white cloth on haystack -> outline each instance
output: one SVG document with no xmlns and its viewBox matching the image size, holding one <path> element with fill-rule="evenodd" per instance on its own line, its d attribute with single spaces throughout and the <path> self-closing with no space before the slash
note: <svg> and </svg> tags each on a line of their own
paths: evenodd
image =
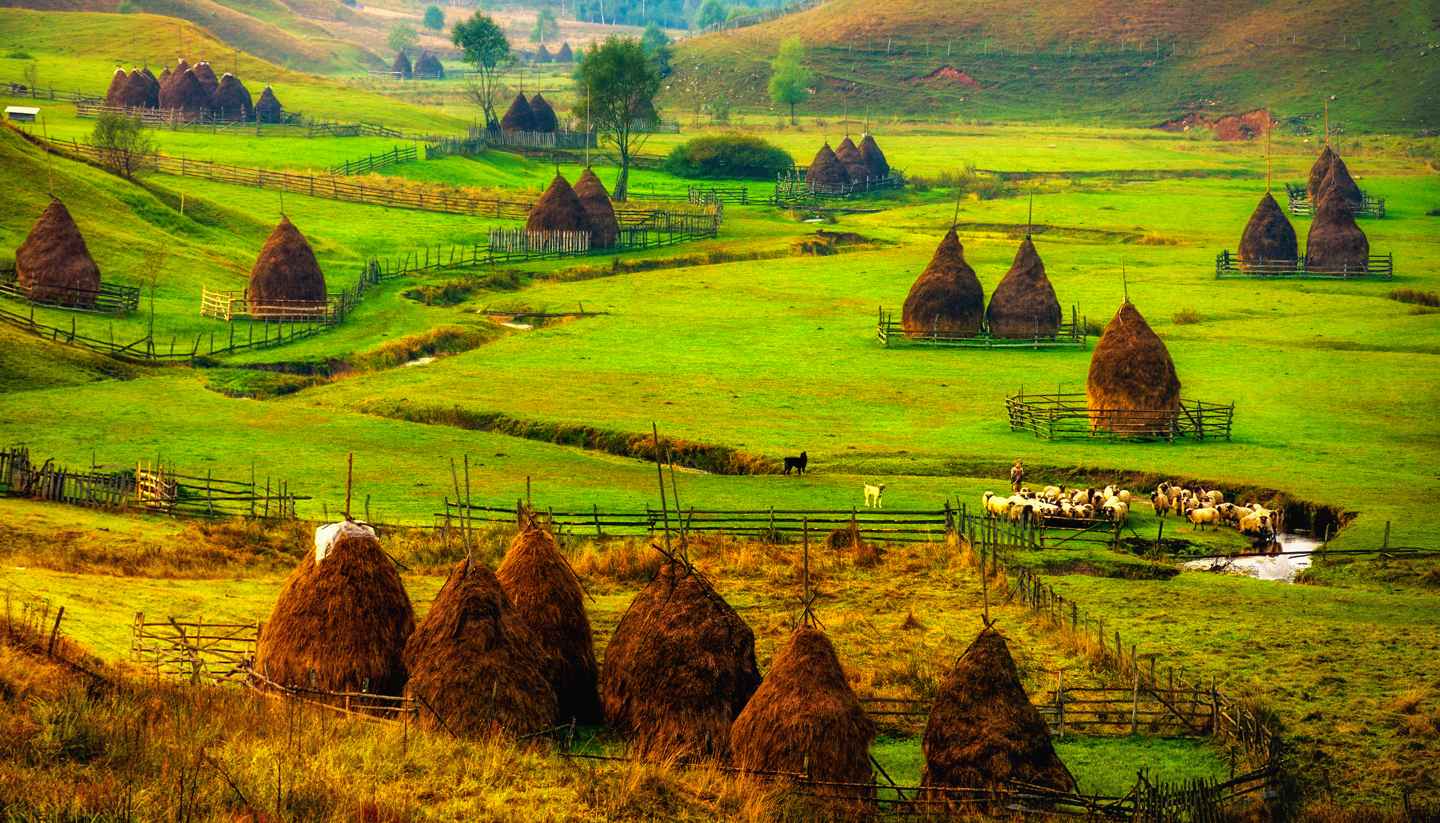
<svg viewBox="0 0 1440 823">
<path fill-rule="evenodd" d="M 375 537 L 375 530 L 364 523 L 347 520 L 320 526 L 316 529 L 314 541 L 315 545 L 315 559 L 317 564 L 323 561 L 329 552 L 335 541 L 344 536 L 364 537 L 364 536 Z"/>
</svg>

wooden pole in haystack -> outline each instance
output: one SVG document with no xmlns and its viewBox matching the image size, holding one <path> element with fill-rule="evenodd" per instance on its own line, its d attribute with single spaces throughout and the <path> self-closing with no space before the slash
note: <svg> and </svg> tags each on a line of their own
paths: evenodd
<svg viewBox="0 0 1440 823">
<path fill-rule="evenodd" d="M 344 515 L 346 521 L 352 520 L 351 515 L 351 502 L 353 479 L 353 451 L 347 455 L 347 472 L 345 502 Z"/>
<path fill-rule="evenodd" d="M 662 508 L 662 516 L 664 528 L 664 540 L 667 554 L 671 553 L 670 536 L 670 529 L 666 494 L 662 464 L 661 448 L 658 433 L 658 425 L 652 420 L 652 431 L 655 447 L 655 458 Z"/>
</svg>

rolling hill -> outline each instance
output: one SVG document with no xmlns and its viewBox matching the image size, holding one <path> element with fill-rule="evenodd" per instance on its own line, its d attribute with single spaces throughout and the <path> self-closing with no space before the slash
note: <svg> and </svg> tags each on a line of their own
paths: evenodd
<svg viewBox="0 0 1440 823">
<path fill-rule="evenodd" d="M 810 110 L 862 112 L 938 116 L 948 119 L 1084 120 L 1129 125 L 1150 125 L 1190 111 L 1234 112 L 1267 107 L 1279 116 L 1316 120 L 1326 95 L 1335 95 L 1331 121 L 1354 130 L 1416 132 L 1440 128 L 1440 17 L 1434 4 L 1417 0 L 1331 0 L 1321 3 L 1298 0 L 891 0 L 831 0 L 817 7 L 756 26 L 696 38 L 681 43 L 666 90 L 670 103 L 686 107 L 704 100 L 726 99 L 739 106 L 767 106 L 768 63 L 785 37 L 798 36 L 809 46 L 816 99 Z"/>
</svg>

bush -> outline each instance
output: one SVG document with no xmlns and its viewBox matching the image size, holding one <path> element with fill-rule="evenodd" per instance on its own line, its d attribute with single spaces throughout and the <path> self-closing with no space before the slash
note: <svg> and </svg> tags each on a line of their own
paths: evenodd
<svg viewBox="0 0 1440 823">
<path fill-rule="evenodd" d="M 757 137 L 737 134 L 728 134 L 719 136 L 694 138 L 675 148 L 666 159 L 664 170 L 679 177 L 706 179 L 742 179 L 773 180 L 777 174 L 793 167 L 795 162 L 785 151 Z"/>
<path fill-rule="evenodd" d="M 1194 308 L 1187 308 L 1176 312 L 1172 318 L 1173 322 L 1177 325 L 1182 325 L 1197 324 L 1201 322 L 1201 316 Z"/>
<path fill-rule="evenodd" d="M 1406 288 L 1392 290 L 1388 295 L 1389 298 L 1399 302 L 1427 307 L 1440 307 L 1440 295 L 1435 292 L 1427 292 Z"/>
</svg>

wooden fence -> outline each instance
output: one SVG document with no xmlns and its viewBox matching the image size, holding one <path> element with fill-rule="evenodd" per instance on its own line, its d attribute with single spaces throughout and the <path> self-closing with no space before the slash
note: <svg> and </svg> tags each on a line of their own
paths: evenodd
<svg viewBox="0 0 1440 823">
<path fill-rule="evenodd" d="M 488 148 L 488 141 L 483 137 L 471 137 L 466 138 L 454 137 L 439 137 L 425 143 L 425 160 L 432 160 L 450 156 L 472 157 L 481 154 Z"/>
<path fill-rule="evenodd" d="M 587 254 L 591 249 L 591 235 L 589 231 L 530 231 L 523 228 L 506 229 L 491 228 L 488 239 L 488 250 L 490 259 L 502 258 L 506 259 L 521 258 L 558 257 Z"/>
<path fill-rule="evenodd" d="M 1310 201 L 1307 188 L 1303 185 L 1285 184 L 1288 198 L 1288 210 L 1292 215 L 1301 216 L 1311 216 L 1314 212 L 1314 206 Z M 1380 219 L 1385 217 L 1386 202 L 1384 198 L 1373 197 L 1362 192 L 1362 207 L 1353 213 L 1355 217 L 1368 217 Z"/>
<path fill-rule="evenodd" d="M 366 174 L 405 162 L 414 162 L 419 158 L 418 149 L 412 145 L 405 147 L 395 146 L 388 152 L 383 152 L 378 155 L 372 154 L 353 160 L 348 159 L 341 164 L 331 167 L 327 172 L 333 176 L 346 176 Z"/>
<path fill-rule="evenodd" d="M 1215 273 L 1216 279 L 1307 279 L 1340 280 L 1367 279 L 1392 280 L 1394 273 L 1393 253 L 1370 255 L 1364 269 L 1311 269 L 1303 255 L 1297 261 L 1268 261 L 1246 262 L 1226 249 L 1216 256 Z"/>
<path fill-rule="evenodd" d="M 491 130 L 471 128 L 469 134 L 470 139 L 482 138 L 492 147 L 499 149 L 575 149 L 593 148 L 598 145 L 594 132 L 581 132 L 565 131 L 545 132 L 502 130 Z"/>
<path fill-rule="evenodd" d="M 902 323 L 895 318 L 893 312 L 886 312 L 882 305 L 878 311 L 876 338 L 886 348 L 903 345 L 962 348 L 1010 349 L 1086 348 L 1088 344 L 1086 319 L 1080 316 L 1076 307 L 1072 307 L 1070 318 L 1061 322 L 1054 336 L 1037 334 L 1030 338 L 1017 338 L 997 337 L 992 334 L 986 321 L 982 319 L 979 335 L 964 335 L 934 330 L 914 334 L 905 330 Z"/>
<path fill-rule="evenodd" d="M 30 292 L 19 285 L 16 268 L 12 265 L 0 265 L 0 295 L 22 300 L 37 305 L 104 314 L 126 314 L 135 310 L 139 306 L 140 288 L 109 283 L 103 283 L 95 290 L 55 286 L 44 286 L 46 293 L 61 292 L 66 299 L 36 299 L 30 296 Z"/>
<path fill-rule="evenodd" d="M 1085 438 L 1114 439 L 1132 438 L 1173 440 L 1186 437 L 1201 440 L 1222 438 L 1230 441 L 1235 405 L 1181 399 L 1179 410 L 1090 409 L 1086 393 L 1027 394 L 1023 391 L 1006 397 L 1006 410 L 1012 431 L 1027 431 L 1041 439 Z"/>
<path fill-rule="evenodd" d="M 341 300 L 337 294 L 322 301 L 288 300 L 269 299 L 262 303 L 256 304 L 251 302 L 248 289 L 219 291 L 213 291 L 202 285 L 200 316 L 217 318 L 228 322 L 238 318 L 254 318 L 282 322 L 311 321 L 329 326 L 338 321 L 342 314 L 339 309 Z"/>
<path fill-rule="evenodd" d="M 147 621 L 143 612 L 137 612 L 133 621 L 130 648 L 132 661 L 158 676 L 180 678 L 196 685 L 236 684 L 246 682 L 253 658 L 260 625 L 256 622 L 207 622 L 202 618 L 181 621 L 171 617 L 158 621 Z"/>
<path fill-rule="evenodd" d="M 688 202 L 698 205 L 710 205 L 727 203 L 745 205 L 750 203 L 749 189 L 743 186 L 723 187 L 703 187 L 691 185 L 687 190 L 686 198 Z"/>
<path fill-rule="evenodd" d="M 92 94 L 70 90 L 61 90 L 51 87 L 42 89 L 15 82 L 6 82 L 3 88 L 5 95 L 13 97 L 26 97 L 38 100 L 46 100 L 96 104 L 103 103 L 103 96 L 96 96 Z"/>
<path fill-rule="evenodd" d="M 825 184 L 813 183 L 805 181 L 806 167 L 798 167 L 778 173 L 772 201 L 777 205 L 784 206 L 824 199 L 853 199 L 873 192 L 903 188 L 905 183 L 903 175 L 895 171 L 884 177 L 839 184 Z"/>
</svg>

